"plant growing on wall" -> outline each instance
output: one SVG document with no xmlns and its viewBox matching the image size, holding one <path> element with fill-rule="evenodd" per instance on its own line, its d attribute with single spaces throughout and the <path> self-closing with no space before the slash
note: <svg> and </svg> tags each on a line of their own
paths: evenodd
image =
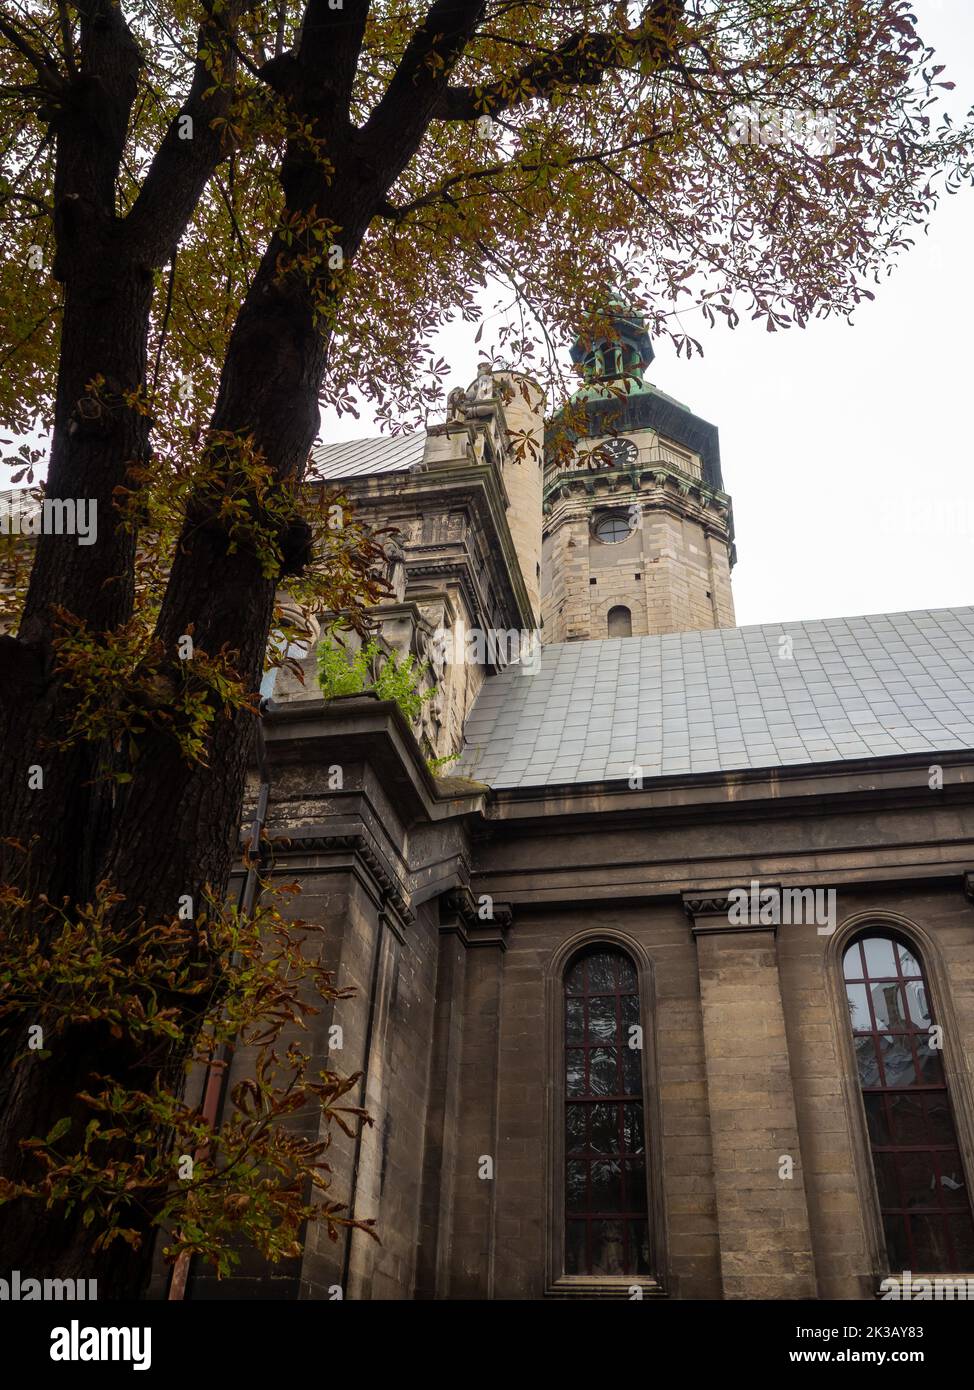
<svg viewBox="0 0 974 1390">
<path fill-rule="evenodd" d="M 418 663 L 412 653 L 401 659 L 394 651 L 383 659 L 377 639 L 371 638 L 354 653 L 349 651 L 330 633 L 318 646 L 318 669 L 319 685 L 325 699 L 373 690 L 380 699 L 394 701 L 410 724 L 418 718 L 424 704 L 437 693 L 435 683 L 424 690 L 420 685 L 431 673 L 430 662 Z"/>
<path fill-rule="evenodd" d="M 39 1220 L 46 1209 L 77 1217 L 97 1252 L 145 1254 L 148 1233 L 160 1231 L 166 1259 L 195 1255 L 226 1276 L 239 1264 L 242 1244 L 251 1246 L 272 1263 L 300 1254 L 306 1224 L 323 1223 L 334 1240 L 342 1227 L 371 1231 L 372 1221 L 353 1220 L 331 1191 L 328 1127 L 334 1123 L 350 1136 L 369 1117 L 349 1099 L 361 1077 L 315 1068 L 301 1040 L 309 1019 L 329 1003 L 351 997 L 310 949 L 320 928 L 282 915 L 281 905 L 298 885 L 263 884 L 264 894 L 250 917 L 209 897 L 189 916 L 144 924 L 134 933 L 115 915 L 119 897 L 103 882 L 85 910 L 70 913 L 30 890 L 31 853 L 19 850 L 20 882 L 0 893 L 0 1027 L 23 1015 L 33 1020 L 22 1042 L 18 1071 L 44 1094 L 46 1070 L 64 1051 L 75 1058 L 79 1102 L 74 1113 L 59 1114 L 54 1096 L 45 1132 L 25 1141 L 31 1171 L 13 1181 L 0 1175 L 0 1202 L 17 1202 Z M 191 1069 L 197 1076 L 233 1047 L 249 1049 L 250 1067 L 229 1089 L 223 1114 L 215 1125 L 184 1095 L 183 1078 Z M 85 1030 L 95 1030 L 103 1040 L 105 1072 L 90 1071 L 76 1045 Z M 136 1045 L 143 1060 L 141 1075 L 122 1085 L 112 1074 L 111 1059 Z M 319 1110 L 324 1128 L 310 1137 L 292 1126 L 297 1111 Z"/>
</svg>

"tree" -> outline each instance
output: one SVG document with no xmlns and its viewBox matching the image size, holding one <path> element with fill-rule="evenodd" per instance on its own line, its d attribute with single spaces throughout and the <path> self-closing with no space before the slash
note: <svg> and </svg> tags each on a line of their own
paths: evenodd
<svg viewBox="0 0 974 1390">
<path fill-rule="evenodd" d="M 9 132 L 3 158 L 4 423 L 14 437 L 40 424 L 52 437 L 45 496 L 97 503 L 98 543 L 84 547 L 39 534 L 17 634 L 0 637 L 0 784 L 4 840 L 1 873 L 26 913 L 43 898 L 77 922 L 102 909 L 114 942 L 173 922 L 180 899 L 220 901 L 228 880 L 254 723 L 252 703 L 282 585 L 327 609 L 354 608 L 375 595 L 377 547 L 338 500 L 341 527 L 309 523 L 300 491 L 322 404 L 352 410 L 354 387 L 371 397 L 390 425 L 418 419 L 438 401 L 446 366 L 430 354 L 431 335 L 454 313 L 477 322 L 488 284 L 505 286 L 518 315 L 495 343 L 515 367 L 553 385 L 558 375 L 555 343 L 585 322 L 593 336 L 605 330 L 603 285 L 645 310 L 651 331 L 689 354 L 700 347 L 678 324 L 681 305 L 733 326 L 744 311 L 776 330 L 828 313 L 850 314 L 927 219 L 940 192 L 970 178 L 970 129 L 931 119 L 940 71 L 900 0 L 648 0 L 643 4 L 436 0 L 427 6 L 381 0 L 5 0 L 0 15 L 0 96 Z M 0 1126 L 0 1173 L 16 1188 L 37 1161 L 28 1141 L 84 1111 L 78 1097 L 91 1071 L 147 1088 L 138 1038 L 79 1019 L 34 1086 L 23 1061 L 10 1070 Z M 77 1210 L 39 1227 L 21 1196 L 4 1213 L 10 1261 L 86 1264 L 90 1237 Z M 136 1217 L 118 1280 L 130 1289 L 145 1269 L 147 1228 Z M 8 1056 L 22 1052 L 23 1012 L 7 1028 Z M 111 719 L 97 716 L 97 696 L 112 689 Z"/>
</svg>

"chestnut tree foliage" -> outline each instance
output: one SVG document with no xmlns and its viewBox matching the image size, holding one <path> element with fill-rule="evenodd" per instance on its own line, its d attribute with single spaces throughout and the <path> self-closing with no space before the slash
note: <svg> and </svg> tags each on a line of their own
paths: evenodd
<svg viewBox="0 0 974 1390">
<path fill-rule="evenodd" d="M 5 1254 L 12 1266 L 100 1276 L 103 1291 L 133 1292 L 143 1279 L 154 1227 L 165 1228 L 170 1254 L 193 1250 L 227 1268 L 235 1239 L 253 1240 L 271 1259 L 294 1251 L 306 1219 L 345 1220 L 329 1193 L 322 1149 L 295 1141 L 286 1117 L 309 1104 L 348 1125 L 362 1118 L 344 1105 L 351 1079 L 311 1074 L 292 1036 L 311 997 L 335 992 L 272 907 L 247 920 L 222 906 L 234 853 L 262 662 L 287 636 L 275 598 L 288 590 L 295 611 L 360 611 L 380 595 L 381 537 L 368 534 L 343 499 L 302 488 L 322 405 L 347 412 L 361 392 L 391 429 L 420 422 L 440 401 L 445 370 L 432 344 L 450 318 L 481 319 L 485 293 L 501 292 L 511 309 L 496 343 L 510 365 L 559 391 L 558 348 L 582 323 L 599 332 L 605 288 L 644 309 L 650 330 L 689 354 L 700 347 L 679 325 L 681 308 L 733 325 L 746 313 L 775 330 L 855 309 L 927 220 L 939 195 L 971 177 L 970 130 L 938 114 L 942 71 L 902 0 L 21 0 L 0 0 L 0 301 L 0 431 L 19 480 L 57 498 L 97 504 L 97 543 L 47 533 L 8 555 L 7 632 L 0 637 L 0 1020 L 4 1045 L 0 1155 Z M 183 1070 L 241 1031 L 264 1050 L 218 1138 L 182 1092 Z M 821 113 L 835 128 L 827 148 L 790 136 L 780 113 Z M 740 112 L 779 122 L 777 139 L 741 141 Z M 196 1154 L 193 1180 L 177 1176 L 178 1157 Z"/>
</svg>

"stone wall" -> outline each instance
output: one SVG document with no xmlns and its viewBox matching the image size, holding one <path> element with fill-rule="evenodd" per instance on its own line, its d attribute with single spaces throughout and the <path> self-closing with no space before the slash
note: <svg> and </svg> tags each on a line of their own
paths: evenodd
<svg viewBox="0 0 974 1390">
<path fill-rule="evenodd" d="M 612 470 L 549 477 L 542 559 L 543 638 L 546 643 L 607 637 L 608 610 L 619 604 L 630 608 L 633 636 L 733 626 L 735 621 L 730 576 L 732 546 L 727 502 L 669 468 L 653 472 Z M 619 516 L 633 526 L 630 535 L 622 541 L 604 542 L 595 533 L 601 519 Z"/>
<path fill-rule="evenodd" d="M 906 771 L 791 769 L 786 787 L 772 774 L 668 782 L 651 792 L 587 791 L 548 800 L 543 792 L 500 794 L 474 864 L 474 890 L 504 898 L 514 913 L 504 963 L 495 1234 L 495 1293 L 505 1297 L 571 1296 L 552 1269 L 552 1228 L 562 1219 L 557 1164 L 560 1130 L 544 1097 L 563 1084 L 557 1020 L 561 964 L 575 943 L 616 939 L 647 965 L 653 988 L 643 999 L 644 1026 L 657 1043 L 647 1093 L 658 1108 L 662 1287 L 676 1298 L 872 1298 L 887 1270 L 841 974 L 841 950 L 851 934 L 868 923 L 906 933 L 922 956 L 945 1037 L 944 1059 L 968 1174 L 974 1173 L 974 911 L 968 867 L 974 858 L 974 771 L 969 762 L 948 774 L 956 788 L 949 802 L 903 789 Z M 821 934 L 813 923 L 742 931 L 727 921 L 727 889 L 754 879 L 770 884 L 836 889 L 836 931 Z"/>
<path fill-rule="evenodd" d="M 612 783 L 550 795 L 543 789 L 492 793 L 463 779 L 431 779 L 395 712 L 372 699 L 272 715 L 273 836 L 287 836 L 279 870 L 302 881 L 301 915 L 321 924 L 340 981 L 357 991 L 313 1026 L 314 1055 L 328 1059 L 327 1027 L 338 1020 L 345 1031 L 341 1068 L 365 1072 L 364 1100 L 375 1122 L 359 1142 L 335 1139 L 335 1192 L 377 1223 L 381 1245 L 360 1234 L 335 1244 L 314 1232 L 301 1263 L 263 1273 L 252 1260 L 223 1288 L 198 1275 L 192 1296 L 233 1296 L 233 1289 L 315 1298 L 461 1298 L 626 1297 L 637 1282 L 646 1298 L 873 1298 L 886 1269 L 841 975 L 841 952 L 850 934 L 869 922 L 904 932 L 923 956 L 938 1019 L 945 1027 L 944 1057 L 966 1170 L 974 1173 L 974 761 L 965 753 L 945 757 L 945 791 L 928 792 L 924 757 L 658 780 L 637 791 Z M 639 970 L 652 1223 L 656 1254 L 652 1277 L 565 1278 L 558 1251 L 563 1213 L 561 1012 L 564 968 L 578 948 L 602 940 L 627 949 Z M 836 931 L 822 934 L 815 924 L 735 927 L 727 911 L 729 889 L 752 882 L 837 890 Z M 329 792 L 323 771 L 340 758 L 346 771 L 343 793 Z"/>
</svg>

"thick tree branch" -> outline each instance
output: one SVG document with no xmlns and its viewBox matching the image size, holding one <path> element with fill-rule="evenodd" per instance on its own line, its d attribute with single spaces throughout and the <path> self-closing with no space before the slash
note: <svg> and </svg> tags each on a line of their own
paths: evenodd
<svg viewBox="0 0 974 1390">
<path fill-rule="evenodd" d="M 381 173 L 382 192 L 389 188 L 412 158 L 421 141 L 452 71 L 485 14 L 485 0 L 435 0 L 423 23 L 412 36 L 399 65 L 384 94 L 363 128 L 364 142 Z"/>
<path fill-rule="evenodd" d="M 119 5 L 109 0 L 91 0 L 78 4 L 80 60 L 76 77 L 63 83 L 63 96 L 58 102 L 50 125 L 56 137 L 55 204 L 58 213 L 59 255 L 66 250 L 64 232 L 72 227 L 77 229 L 94 215 L 106 226 L 114 216 L 116 185 L 143 58 Z M 75 204 L 65 219 L 69 202 Z"/>
<path fill-rule="evenodd" d="M 284 13 L 279 11 L 274 56 L 261 65 L 259 75 L 271 88 L 286 98 L 292 109 L 312 118 L 337 117 L 346 123 L 368 17 L 370 0 L 351 0 L 335 9 L 325 0 L 307 0 L 294 48 L 284 51 Z"/>
<path fill-rule="evenodd" d="M 4 35 L 16 50 L 34 67 L 45 90 L 53 94 L 60 94 L 64 87 L 64 79 L 51 57 L 34 47 L 12 20 L 0 14 L 0 34 Z"/>
<path fill-rule="evenodd" d="M 198 56 L 187 100 L 173 118 L 146 175 L 140 191 L 125 221 L 131 251 L 147 266 L 160 267 L 170 259 L 213 171 L 230 152 L 231 144 L 225 127 L 213 123 L 227 116 L 233 97 L 238 57 L 236 34 L 240 18 L 252 5 L 254 0 L 234 0 L 225 10 L 208 3 L 206 18 L 199 31 L 196 48 L 215 55 L 209 62 Z M 213 74 L 217 63 L 223 67 L 219 84 Z"/>
<path fill-rule="evenodd" d="M 536 58 L 508 77 L 480 86 L 447 87 L 440 94 L 433 114 L 435 119 L 450 121 L 473 121 L 484 115 L 492 115 L 521 106 L 540 96 L 588 85 L 598 85 L 607 71 L 635 67 L 648 61 L 660 66 L 672 61 L 675 50 L 674 40 L 683 9 L 682 0 L 654 0 L 641 23 L 633 30 L 614 33 L 576 32 L 570 35 L 552 52 Z"/>
<path fill-rule="evenodd" d="M 333 9 L 326 0 L 308 0 L 301 31 L 298 60 L 303 66 L 315 70 L 318 81 L 325 81 L 338 109 L 346 113 L 350 103 L 370 7 L 369 0 L 347 0 L 341 8 Z"/>
</svg>

